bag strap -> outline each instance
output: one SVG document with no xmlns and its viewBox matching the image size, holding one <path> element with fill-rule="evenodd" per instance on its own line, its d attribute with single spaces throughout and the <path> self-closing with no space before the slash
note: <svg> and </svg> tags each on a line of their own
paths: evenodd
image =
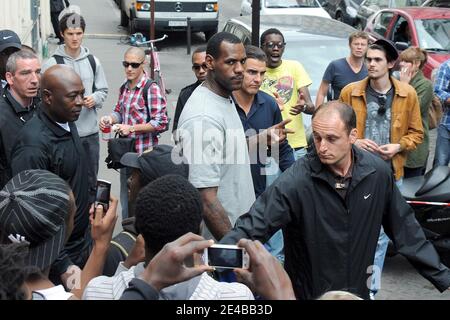
<svg viewBox="0 0 450 320">
<path fill-rule="evenodd" d="M 87 57 L 89 61 L 91 68 L 93 72 L 93 80 L 92 92 L 95 92 L 96 90 L 95 84 L 96 70 L 97 65 L 94 57 L 91 53 Z M 54 57 L 57 64 L 65 64 L 64 57 L 56 54 L 52 56 Z"/>
</svg>

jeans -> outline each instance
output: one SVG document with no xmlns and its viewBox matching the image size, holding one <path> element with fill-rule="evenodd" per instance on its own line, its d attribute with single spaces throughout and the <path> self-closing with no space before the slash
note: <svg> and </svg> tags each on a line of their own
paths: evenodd
<svg viewBox="0 0 450 320">
<path fill-rule="evenodd" d="M 444 124 L 440 124 L 438 128 L 436 144 L 434 161 L 433 166 L 447 166 L 450 161 L 450 132 Z"/>
<path fill-rule="evenodd" d="M 384 262 L 389 242 L 389 238 L 384 231 L 383 227 L 381 227 L 376 249 L 374 260 L 373 272 L 371 281 L 370 294 L 373 298 L 379 290 L 381 286 L 381 276 L 384 264 Z M 396 181 L 396 185 L 400 188 L 403 183 L 403 178 L 399 179 L 401 180 Z"/>
<path fill-rule="evenodd" d="M 91 204 L 95 202 L 96 193 L 96 189 L 97 179 L 99 167 L 99 157 L 100 151 L 99 134 L 98 133 L 84 137 L 79 137 L 85 150 L 88 162 L 88 175 L 87 180 L 88 178 L 89 198 L 89 203 Z"/>
<path fill-rule="evenodd" d="M 122 209 L 122 220 L 128 218 L 128 185 L 127 181 L 131 175 L 132 169 L 128 167 L 127 167 L 120 169 L 120 201 Z"/>
</svg>

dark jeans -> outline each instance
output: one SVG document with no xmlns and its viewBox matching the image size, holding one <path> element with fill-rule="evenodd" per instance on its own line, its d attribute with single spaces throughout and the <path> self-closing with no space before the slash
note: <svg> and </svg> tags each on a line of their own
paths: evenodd
<svg viewBox="0 0 450 320">
<path fill-rule="evenodd" d="M 97 178 L 99 167 L 99 151 L 100 153 L 99 134 L 97 133 L 92 135 L 80 138 L 86 154 L 88 161 L 88 176 L 89 198 L 89 204 L 95 203 Z"/>
</svg>

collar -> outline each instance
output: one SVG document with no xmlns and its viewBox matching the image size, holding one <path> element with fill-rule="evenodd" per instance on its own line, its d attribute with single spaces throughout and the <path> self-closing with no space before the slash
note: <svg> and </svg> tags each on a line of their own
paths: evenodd
<svg viewBox="0 0 450 320">
<path fill-rule="evenodd" d="M 131 88 L 130 85 L 131 82 L 128 80 L 124 83 L 126 83 L 126 87 L 130 90 L 132 90 L 136 88 L 140 88 L 139 89 L 143 87 L 149 78 L 148 77 L 145 71 L 144 72 L 137 84 L 135 88 Z"/>
<path fill-rule="evenodd" d="M 47 127 L 58 137 L 62 137 L 67 135 L 71 135 L 74 131 L 76 127 L 74 123 L 70 122 L 71 123 L 68 123 L 70 129 L 70 133 L 64 129 L 53 120 L 50 117 L 45 110 L 45 106 L 44 108 L 40 108 L 40 110 L 38 114 L 39 117 L 46 126 Z"/>
<path fill-rule="evenodd" d="M 365 96 L 366 94 L 366 88 L 368 87 L 369 83 L 369 78 L 367 77 L 362 80 L 356 83 L 353 87 L 351 94 L 353 96 Z M 408 94 L 407 87 L 398 80 L 391 76 L 390 75 L 390 80 L 395 90 L 395 95 L 397 95 L 401 97 L 407 97 Z"/>
<path fill-rule="evenodd" d="M 254 115 L 260 107 L 262 105 L 265 103 L 265 99 L 261 96 L 261 91 L 258 91 L 256 95 L 254 97 L 252 104 L 248 113 L 246 116 L 247 118 L 248 119 Z M 244 112 L 243 110 L 238 103 L 233 95 L 233 93 L 231 96 L 238 110 Z"/>
<path fill-rule="evenodd" d="M 362 180 L 367 176 L 375 171 L 375 169 L 370 163 L 367 157 L 371 155 L 365 153 L 353 145 L 352 148 L 353 157 L 352 172 L 352 180 L 351 189 L 355 186 Z M 310 162 L 311 172 L 311 176 L 317 178 L 327 181 L 334 177 L 331 173 L 327 166 L 323 165 L 318 156 L 316 151 L 314 150 L 306 156 Z"/>
<path fill-rule="evenodd" d="M 16 114 L 27 113 L 34 109 L 36 106 L 36 102 L 37 98 L 33 98 L 32 101 L 31 105 L 26 107 L 22 106 L 14 97 L 10 91 L 10 88 L 8 84 L 3 90 L 2 95 L 4 99 L 8 102 L 15 112 Z"/>
</svg>

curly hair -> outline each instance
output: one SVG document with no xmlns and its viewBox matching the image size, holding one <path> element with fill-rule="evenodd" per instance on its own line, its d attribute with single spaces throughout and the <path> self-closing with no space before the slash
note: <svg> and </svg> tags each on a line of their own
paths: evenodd
<svg viewBox="0 0 450 320">
<path fill-rule="evenodd" d="M 142 235 L 145 241 L 147 251 L 155 254 L 161 250 L 164 245 L 175 240 L 186 233 L 191 232 L 198 234 L 202 217 L 203 208 L 201 198 L 197 189 L 186 179 L 178 175 L 167 175 L 153 181 L 141 190 L 136 200 L 135 215 L 136 220 L 135 223 L 136 230 Z"/>
<path fill-rule="evenodd" d="M 12 243 L 14 244 L 0 245 L 0 300 L 23 300 L 27 299 L 26 293 L 24 290 L 23 286 L 29 274 L 29 270 L 25 266 L 25 260 L 28 254 L 27 249 L 28 245 L 25 243 L 18 243 L 20 244 Z"/>
</svg>

